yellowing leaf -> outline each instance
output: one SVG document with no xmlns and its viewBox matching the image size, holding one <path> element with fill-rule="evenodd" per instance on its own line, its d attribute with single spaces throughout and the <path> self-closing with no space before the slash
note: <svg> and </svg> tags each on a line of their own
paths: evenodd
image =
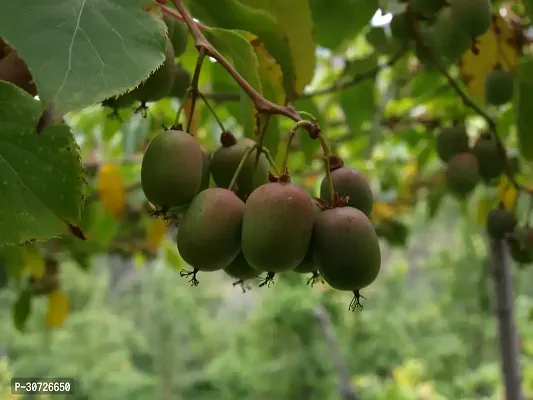
<svg viewBox="0 0 533 400">
<path fill-rule="evenodd" d="M 60 290 L 56 290 L 49 294 L 48 299 L 48 304 L 45 319 L 46 326 L 51 329 L 61 327 L 69 313 L 70 309 L 69 301 L 68 297 L 65 292 Z"/>
<path fill-rule="evenodd" d="M 24 266 L 29 270 L 31 275 L 37 279 L 43 277 L 45 273 L 45 263 L 44 258 L 40 250 L 37 246 L 33 244 L 25 245 L 22 253 L 23 257 Z"/>
<path fill-rule="evenodd" d="M 509 71 L 514 69 L 518 62 L 518 56 L 515 35 L 511 27 L 503 18 L 494 14 L 492 28 L 481 36 L 477 38 L 478 42 L 477 46 L 478 54 L 474 54 L 471 50 L 467 51 L 461 58 L 461 76 L 471 95 L 484 100 L 485 88 L 485 82 L 488 75 L 498 63 L 505 70 Z"/>
<path fill-rule="evenodd" d="M 499 200 L 504 204 L 505 208 L 509 209 L 514 207 L 517 201 L 518 197 L 518 192 L 514 186 L 506 179 L 502 179 L 498 189 L 499 195 Z"/>
<path fill-rule="evenodd" d="M 125 203 L 125 186 L 119 167 L 114 164 L 105 164 L 100 167 L 98 177 L 97 188 L 99 197 L 105 210 L 109 212 L 115 219 L 120 220 L 124 217 Z"/>
<path fill-rule="evenodd" d="M 378 201 L 374 203 L 372 210 L 372 217 L 376 219 L 377 220 L 385 220 L 392 219 L 395 215 L 395 211 L 393 207 L 392 208 L 390 204 L 380 201 Z"/>
<path fill-rule="evenodd" d="M 168 232 L 169 228 L 165 220 L 161 219 L 153 219 L 150 223 L 146 232 L 145 244 L 147 249 L 148 250 L 155 254 L 159 249 L 164 238 Z"/>
</svg>

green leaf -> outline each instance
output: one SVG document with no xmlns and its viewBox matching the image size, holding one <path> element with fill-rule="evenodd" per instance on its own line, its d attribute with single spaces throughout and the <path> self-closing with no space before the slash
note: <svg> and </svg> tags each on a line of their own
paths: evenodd
<svg viewBox="0 0 533 400">
<path fill-rule="evenodd" d="M 233 30 L 214 28 L 206 32 L 206 38 L 232 63 L 234 67 L 245 80 L 256 90 L 260 93 L 262 92 L 260 79 L 258 73 L 258 61 L 252 46 L 245 37 L 248 33 Z M 239 122 L 243 124 L 244 135 L 248 137 L 252 137 L 255 129 L 255 108 L 253 102 L 247 96 L 240 99 L 243 110 L 243 118 Z"/>
<path fill-rule="evenodd" d="M 6 82 L 0 82 L 0 121 L 2 140 L 0 144 L 0 185 L 2 192 L 0 199 L 0 245 L 19 244 L 29 240 L 45 240 L 65 232 L 65 222 L 76 225 L 80 219 L 80 207 L 82 203 L 83 172 L 79 156 L 79 149 L 68 126 L 64 124 L 49 125 L 41 134 L 37 134 L 36 129 L 41 113 L 41 103 L 19 88 Z"/>
<path fill-rule="evenodd" d="M 299 138 L 300 146 L 305 158 L 305 162 L 309 164 L 313 161 L 313 157 L 319 150 L 321 146 L 319 140 L 312 140 L 309 136 L 304 130 L 300 130 L 299 134 Z M 302 99 L 298 99 L 295 103 L 295 108 L 299 111 L 304 111 L 311 114 L 317 119 L 317 123 L 322 127 L 326 127 L 326 121 L 324 116 L 318 108 L 314 101 L 310 98 L 306 98 Z"/>
<path fill-rule="evenodd" d="M 283 86 L 283 75 L 280 66 L 272 56 L 267 51 L 263 43 L 256 39 L 250 42 L 252 45 L 258 61 L 258 72 L 261 82 L 263 96 L 275 104 L 284 105 L 286 100 L 285 92 Z M 260 115 L 259 132 L 255 132 L 258 134 L 264 129 L 264 124 L 268 124 L 265 134 L 264 145 L 271 153 L 274 158 L 277 152 L 281 134 L 279 120 L 279 116 Z"/>
<path fill-rule="evenodd" d="M 0 36 L 18 52 L 27 65 L 36 83 L 40 97 L 45 104 L 53 103 L 60 114 L 83 108 L 136 86 L 164 61 L 166 25 L 153 13 L 144 11 L 142 7 L 147 5 L 147 0 L 101 0 L 97 1 L 77 0 L 25 0 L 22 6 L 19 2 L 6 1 L 0 2 Z"/>
<path fill-rule="evenodd" d="M 295 92 L 295 71 L 293 57 L 292 57 L 286 34 L 278 22 L 275 17 L 264 11 L 253 8 L 242 3 L 236 0 L 189 0 L 187 3 L 194 16 L 210 26 L 214 26 L 227 29 L 237 29 L 249 32 L 257 36 L 259 40 L 263 42 L 267 50 L 280 64 L 284 74 L 284 86 L 287 93 Z"/>
<path fill-rule="evenodd" d="M 533 160 L 533 137 L 531 134 L 531 127 L 533 123 L 533 79 L 531 78 L 533 71 L 533 58 L 529 57 L 522 60 L 518 67 L 518 77 L 516 85 L 515 107 L 517 132 L 519 144 L 519 148 L 522 156 L 528 160 Z"/>
<path fill-rule="evenodd" d="M 211 70 L 211 86 L 214 93 L 226 93 L 239 96 L 245 96 L 245 94 L 233 79 L 219 63 L 213 63 Z M 234 117 L 237 121 L 241 121 L 243 117 L 243 110 L 240 105 L 240 102 L 236 101 L 227 101 L 220 104 L 226 108 L 230 115 Z"/>
<path fill-rule="evenodd" d="M 32 304 L 31 299 L 31 293 L 27 290 L 22 290 L 19 294 L 13 306 L 12 311 L 12 318 L 15 328 L 21 332 L 25 330 L 26 323 L 31 312 Z"/>
<path fill-rule="evenodd" d="M 353 38 L 368 24 L 378 8 L 378 0 L 333 0 L 309 0 L 312 13 L 316 42 L 321 46 L 335 50 L 345 41 Z"/>
<path fill-rule="evenodd" d="M 292 90 L 288 90 L 289 98 L 301 94 L 306 86 L 312 81 L 315 72 L 316 62 L 316 48 L 313 31 L 313 25 L 311 13 L 308 0 L 240 0 L 246 4 L 261 9 L 275 17 L 285 37 L 286 37 L 290 52 L 294 75 L 294 81 Z"/>
</svg>

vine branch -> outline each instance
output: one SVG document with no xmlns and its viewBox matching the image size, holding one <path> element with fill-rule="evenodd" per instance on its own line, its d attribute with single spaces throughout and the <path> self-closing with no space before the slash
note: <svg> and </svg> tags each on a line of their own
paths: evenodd
<svg viewBox="0 0 533 400">
<path fill-rule="evenodd" d="M 280 106 L 268 100 L 253 88 L 238 72 L 206 38 L 199 27 L 193 19 L 191 15 L 183 4 L 182 0 L 172 0 L 181 15 L 182 19 L 187 25 L 195 43 L 195 46 L 199 52 L 202 51 L 207 55 L 215 59 L 226 70 L 253 102 L 255 107 L 259 113 L 284 115 L 296 122 L 303 120 L 298 112 L 290 106 Z"/>
</svg>

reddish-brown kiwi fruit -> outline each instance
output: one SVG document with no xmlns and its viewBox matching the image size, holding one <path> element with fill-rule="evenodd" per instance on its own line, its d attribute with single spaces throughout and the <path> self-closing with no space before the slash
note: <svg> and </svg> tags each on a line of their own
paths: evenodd
<svg viewBox="0 0 533 400">
<path fill-rule="evenodd" d="M 338 207 L 328 209 L 319 214 L 314 225 L 313 232 L 312 245 L 319 271 L 324 280 L 334 289 L 346 291 L 356 291 L 364 288 L 371 284 L 377 277 L 380 271 L 381 263 L 381 255 L 378 237 L 371 222 L 363 212 L 351 207 Z"/>
<path fill-rule="evenodd" d="M 455 156 L 461 153 L 469 151 L 469 138 L 464 127 L 460 125 L 449 127 L 443 128 L 439 133 L 436 139 L 436 148 L 439 158 L 446 163 Z"/>
<path fill-rule="evenodd" d="M 306 255 L 304 259 L 294 270 L 294 272 L 303 273 L 308 273 L 317 272 L 318 268 L 314 258 L 314 254 L 312 246 L 310 246 L 307 251 Z M 315 214 L 315 219 L 322 210 L 315 202 L 314 204 Z M 311 239 L 310 244 L 313 243 Z"/>
<path fill-rule="evenodd" d="M 224 272 L 233 278 L 243 281 L 257 277 L 259 276 L 259 272 L 250 266 L 244 257 L 242 250 L 233 261 L 230 265 L 224 268 Z"/>
<path fill-rule="evenodd" d="M 480 179 L 478 162 L 476 157 L 471 153 L 466 152 L 457 155 L 450 160 L 447 167 L 445 176 L 447 185 L 450 191 L 454 194 L 460 197 L 464 197 L 472 191 L 478 183 Z"/>
<path fill-rule="evenodd" d="M 483 133 L 477 140 L 472 149 L 472 152 L 476 157 L 478 161 L 480 175 L 484 181 L 490 181 L 499 176 L 504 172 L 505 166 L 504 158 L 499 149 L 497 141 L 489 134 Z"/>
<path fill-rule="evenodd" d="M 171 208 L 185 206 L 190 203 L 199 190 L 202 182 L 204 159 L 204 153 L 197 141 L 186 132 L 178 130 L 169 130 L 161 133 L 150 142 L 144 154 L 141 167 L 141 183 L 146 198 L 155 205 L 167 210 Z"/>
<path fill-rule="evenodd" d="M 512 259 L 517 263 L 523 265 L 529 264 L 533 263 L 533 229 L 529 227 L 522 227 L 516 229 L 507 239 L 508 249 L 509 247 L 509 253 Z"/>
<path fill-rule="evenodd" d="M 212 155 L 210 166 L 210 171 L 217 186 L 227 188 L 231 181 L 244 155 L 248 149 L 255 145 L 254 140 L 247 138 L 243 138 L 237 141 L 233 135 L 228 132 L 224 132 L 221 136 L 221 141 L 222 145 Z M 254 189 L 268 182 L 269 161 L 264 154 L 260 155 L 259 162 L 256 169 L 255 166 L 257 153 L 255 149 L 248 157 L 242 169 L 236 182 L 237 186 L 237 193 L 240 198 L 244 200 L 251 194 Z"/>
<path fill-rule="evenodd" d="M 335 168 L 331 171 L 331 178 L 333 185 L 334 191 L 338 193 L 340 197 L 349 196 L 348 206 L 358 209 L 367 215 L 370 215 L 373 205 L 373 194 L 368 181 L 362 173 L 350 167 L 343 166 Z M 326 176 L 321 182 L 320 195 L 321 199 L 328 201 L 330 200 L 329 183 Z"/>
<path fill-rule="evenodd" d="M 512 212 L 501 206 L 490 211 L 487 216 L 487 220 L 486 224 L 487 230 L 488 235 L 493 239 L 499 240 L 503 239 L 506 235 L 514 231 L 517 222 Z"/>
<path fill-rule="evenodd" d="M 131 96 L 142 103 L 151 102 L 160 100 L 169 94 L 174 84 L 175 76 L 175 58 L 172 44 L 167 37 L 165 58 L 162 64 L 142 83 L 130 92 Z"/>
<path fill-rule="evenodd" d="M 247 200 L 243 220 L 242 243 L 242 250 L 246 260 L 252 267 L 261 272 L 275 273 L 294 269 L 303 261 L 309 247 L 315 216 L 315 207 L 309 195 L 299 186 L 282 180 L 265 184 L 254 190 Z"/>
<path fill-rule="evenodd" d="M 6 56 L 0 60 L 0 80 L 9 82 L 24 90 L 33 96 L 37 95 L 37 89 L 32 77 L 25 63 L 14 50 L 10 50 Z"/>
<path fill-rule="evenodd" d="M 245 205 L 243 201 L 236 196 L 234 192 L 223 188 L 209 188 L 198 194 L 193 200 L 180 221 L 177 236 L 177 248 L 184 261 L 199 271 L 214 271 L 228 267 L 238 255 L 241 249 L 241 237 L 242 223 Z"/>
</svg>

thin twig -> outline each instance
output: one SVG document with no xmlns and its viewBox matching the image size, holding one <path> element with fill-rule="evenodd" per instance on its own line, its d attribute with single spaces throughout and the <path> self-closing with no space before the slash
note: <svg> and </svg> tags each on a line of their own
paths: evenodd
<svg viewBox="0 0 533 400">
<path fill-rule="evenodd" d="M 268 100 L 252 87 L 225 58 L 206 38 L 196 24 L 191 15 L 183 4 L 182 0 L 172 0 L 188 27 L 190 32 L 194 39 L 195 45 L 199 52 L 203 50 L 205 54 L 215 59 L 232 77 L 253 102 L 256 109 L 259 113 L 284 115 L 297 123 L 302 120 L 298 112 L 289 106 L 281 106 Z"/>
<path fill-rule="evenodd" d="M 176 10 L 167 6 L 163 5 L 160 5 L 161 9 L 168 14 L 179 20 L 184 21 L 184 19 L 180 13 Z M 201 30 L 209 30 L 210 28 L 198 22 L 195 22 L 196 26 Z"/>
</svg>

